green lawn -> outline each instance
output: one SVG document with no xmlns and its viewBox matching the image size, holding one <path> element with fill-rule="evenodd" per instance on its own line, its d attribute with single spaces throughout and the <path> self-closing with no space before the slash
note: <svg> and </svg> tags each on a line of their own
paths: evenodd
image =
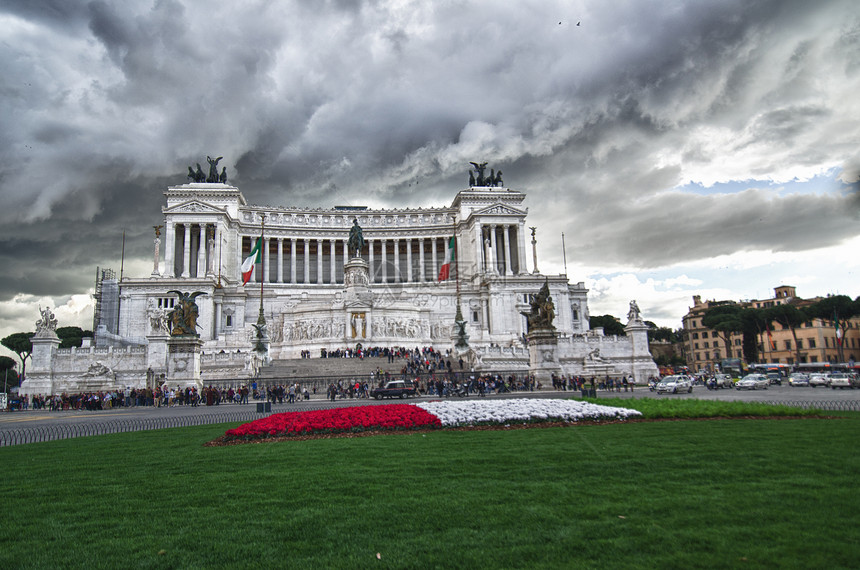
<svg viewBox="0 0 860 570">
<path fill-rule="evenodd" d="M 202 447 L 234 424 L 102 436 L 0 449 L 3 523 L 0 532 L 0 568 L 179 568 L 295 567 L 300 568 L 657 568 L 726 567 L 855 568 L 860 560 L 857 520 L 860 504 L 857 476 L 860 471 L 860 415 L 836 419 L 726 420 L 658 422 L 501 431 L 406 433 L 385 436 L 212 447 Z"/>
</svg>

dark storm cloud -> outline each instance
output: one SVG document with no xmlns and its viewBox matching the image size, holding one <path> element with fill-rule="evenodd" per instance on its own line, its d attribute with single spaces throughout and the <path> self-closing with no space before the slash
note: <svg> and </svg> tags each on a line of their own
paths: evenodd
<svg viewBox="0 0 860 570">
<path fill-rule="evenodd" d="M 787 181 L 841 168 L 844 183 L 857 182 L 860 129 L 854 102 L 860 82 L 860 20 L 851 1 L 575 2 L 240 2 L 224 4 L 187 0 L 130 2 L 5 2 L 0 9 L 4 84 L 0 89 L 0 218 L 5 262 L 12 272 L 0 288 L 0 303 L 18 293 L 61 296 L 86 290 L 97 265 L 117 264 L 118 236 L 127 231 L 126 255 L 143 262 L 151 255 L 151 225 L 158 224 L 165 186 L 185 182 L 186 167 L 213 155 L 224 156 L 230 178 L 254 204 L 323 206 L 356 203 L 382 207 L 445 205 L 467 181 L 469 160 L 489 160 L 511 186 L 526 191 L 532 214 L 546 235 L 566 231 L 581 263 L 634 264 L 645 267 L 748 250 L 805 248 L 835 244 L 856 234 L 856 191 L 786 195 L 761 187 L 736 194 L 703 197 L 672 190 L 675 186 L 753 179 Z M 34 279 L 47 264 L 60 268 L 48 279 Z M 828 225 L 820 230 L 809 220 L 827 217 Z"/>
</svg>

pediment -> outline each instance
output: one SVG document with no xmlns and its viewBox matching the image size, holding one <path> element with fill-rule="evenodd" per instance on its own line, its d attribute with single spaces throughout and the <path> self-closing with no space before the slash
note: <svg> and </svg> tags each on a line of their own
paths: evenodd
<svg viewBox="0 0 860 570">
<path fill-rule="evenodd" d="M 472 212 L 472 216 L 483 215 L 502 215 L 523 216 L 527 214 L 526 210 L 517 208 L 501 203 L 497 203 Z"/>
<path fill-rule="evenodd" d="M 216 214 L 225 214 L 226 210 L 195 199 L 175 205 L 169 208 L 164 209 L 164 214 L 181 213 L 193 213 Z"/>
</svg>

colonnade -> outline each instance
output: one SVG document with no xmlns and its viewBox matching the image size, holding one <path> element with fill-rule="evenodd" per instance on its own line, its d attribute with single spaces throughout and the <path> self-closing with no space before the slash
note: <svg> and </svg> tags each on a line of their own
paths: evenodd
<svg viewBox="0 0 860 570">
<path fill-rule="evenodd" d="M 305 237 L 273 237 L 264 237 L 263 251 L 267 253 L 265 267 L 267 283 L 313 284 L 342 284 L 344 260 L 349 258 L 347 238 Z M 446 243 L 450 236 L 389 238 L 366 237 L 362 256 L 368 261 L 371 281 L 375 283 L 400 283 L 431 282 L 436 280 L 445 255 Z M 215 245 L 222 241 L 219 225 L 212 223 L 183 223 L 168 224 L 166 230 L 165 277 L 200 278 L 215 273 L 215 260 L 221 256 Z M 477 260 L 479 271 L 508 276 L 526 272 L 524 222 L 512 224 L 475 223 L 475 243 L 480 245 L 474 256 L 465 255 L 463 261 Z M 256 236 L 241 236 L 235 266 L 237 272 L 243 260 L 249 253 Z M 258 283 L 262 277 L 263 264 L 258 264 L 251 279 Z M 463 256 L 462 243 L 458 248 Z"/>
<path fill-rule="evenodd" d="M 482 260 L 482 267 L 485 272 L 508 276 L 526 272 L 524 226 L 524 221 L 517 224 L 483 224 L 479 223 L 475 225 L 477 242 L 481 244 L 481 255 L 477 258 Z"/>
<path fill-rule="evenodd" d="M 214 271 L 216 254 L 214 246 L 216 239 L 217 225 L 212 223 L 178 223 L 167 225 L 165 245 L 165 276 L 171 277 L 194 278 L 201 278 L 205 275 L 212 275 Z"/>
<path fill-rule="evenodd" d="M 267 254 L 265 266 L 265 283 L 313 284 L 342 284 L 344 261 L 350 258 L 346 239 L 336 239 L 321 237 L 264 237 L 263 252 Z M 368 262 L 371 281 L 375 283 L 402 283 L 431 282 L 436 280 L 444 257 L 446 237 L 405 237 L 401 238 L 366 238 L 362 256 Z M 238 263 L 248 255 L 256 236 L 243 236 Z M 263 264 L 258 264 L 251 281 L 259 283 L 263 276 Z"/>
</svg>

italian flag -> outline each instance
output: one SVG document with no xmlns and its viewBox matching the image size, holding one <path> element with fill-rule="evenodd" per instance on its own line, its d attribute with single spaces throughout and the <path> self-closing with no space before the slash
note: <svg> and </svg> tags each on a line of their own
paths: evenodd
<svg viewBox="0 0 860 570">
<path fill-rule="evenodd" d="M 834 312 L 834 317 L 833 319 L 835 328 L 836 340 L 838 345 L 841 346 L 842 344 L 842 333 L 838 317 L 838 313 Z"/>
<path fill-rule="evenodd" d="M 261 244 L 262 238 L 258 238 L 248 257 L 243 262 L 241 266 L 241 271 L 243 282 L 243 287 L 249 281 L 254 271 L 255 263 L 258 263 L 262 261 L 262 257 Z"/>
<path fill-rule="evenodd" d="M 443 264 L 440 269 L 438 277 L 438 281 L 443 281 L 449 279 L 452 264 L 455 260 L 455 239 L 453 235 L 446 245 L 445 259 Z"/>
</svg>

